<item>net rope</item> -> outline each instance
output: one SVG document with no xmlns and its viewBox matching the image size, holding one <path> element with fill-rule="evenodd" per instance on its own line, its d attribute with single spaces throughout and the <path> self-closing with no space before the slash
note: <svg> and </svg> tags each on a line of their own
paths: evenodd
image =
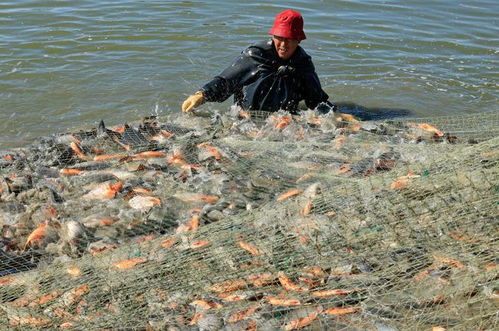
<svg viewBox="0 0 499 331">
<path fill-rule="evenodd" d="M 234 108 L 227 114 L 217 113 L 209 118 L 180 115 L 144 118 L 141 122 L 108 128 L 102 121 L 96 128 L 41 138 L 27 146 L 0 152 L 0 215 L 2 230 L 0 273 L 0 324 L 13 329 L 73 329 L 220 330 L 330 329 L 339 330 L 490 330 L 498 328 L 499 285 L 498 281 L 499 137 L 499 112 L 443 117 L 361 121 L 341 113 L 320 115 L 310 110 L 298 117 L 285 113 L 246 113 Z"/>
</svg>

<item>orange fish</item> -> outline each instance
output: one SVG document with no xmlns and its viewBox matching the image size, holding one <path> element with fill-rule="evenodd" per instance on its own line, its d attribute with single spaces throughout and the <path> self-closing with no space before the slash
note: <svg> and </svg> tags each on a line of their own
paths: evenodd
<svg viewBox="0 0 499 331">
<path fill-rule="evenodd" d="M 339 121 L 344 121 L 348 122 L 355 123 L 359 122 L 354 116 L 350 114 L 339 113 L 334 117 Z"/>
<path fill-rule="evenodd" d="M 72 265 L 66 269 L 66 272 L 73 277 L 78 277 L 82 274 L 82 270 L 77 266 L 76 265 Z"/>
<path fill-rule="evenodd" d="M 214 203 L 218 201 L 219 199 L 219 197 L 215 196 L 204 195 L 200 195 L 199 197 L 199 201 L 200 200 L 207 203 Z"/>
<path fill-rule="evenodd" d="M 94 156 L 93 160 L 97 162 L 102 161 L 104 161 L 116 159 L 120 159 L 126 156 L 123 154 L 104 154 L 102 155 L 98 155 Z"/>
<path fill-rule="evenodd" d="M 31 316 L 27 317 L 21 317 L 15 316 L 9 321 L 9 325 L 12 326 L 29 326 L 27 325 L 34 327 L 44 327 L 49 325 L 53 323 L 52 322 L 49 318 L 39 317 L 35 317 Z"/>
<path fill-rule="evenodd" d="M 290 330 L 303 328 L 311 324 L 318 316 L 321 311 L 322 313 L 322 308 L 320 305 L 316 312 L 314 312 L 305 317 L 290 321 L 285 327 L 285 330 L 288 331 Z"/>
<path fill-rule="evenodd" d="M 239 116 L 240 117 L 246 119 L 248 119 L 252 116 L 249 113 L 249 112 L 242 110 L 240 110 L 238 114 Z"/>
<path fill-rule="evenodd" d="M 59 328 L 69 328 L 73 327 L 73 323 L 68 321 L 69 322 L 65 322 L 59 325 Z"/>
<path fill-rule="evenodd" d="M 458 261 L 454 259 L 445 257 L 438 255 L 434 255 L 435 260 L 442 263 L 448 264 L 455 267 L 459 269 L 465 269 L 465 266 L 461 263 Z"/>
<path fill-rule="evenodd" d="M 143 194 L 152 194 L 152 191 L 149 190 L 144 188 L 137 187 L 133 187 L 132 190 L 133 192 Z"/>
<path fill-rule="evenodd" d="M 313 203 L 312 200 L 308 200 L 302 210 L 301 209 L 301 214 L 305 216 L 308 216 L 310 213 L 313 207 Z"/>
<path fill-rule="evenodd" d="M 176 239 L 175 237 L 171 237 L 166 239 L 161 242 L 161 246 L 164 248 L 168 248 L 172 246 L 176 241 Z"/>
<path fill-rule="evenodd" d="M 246 299 L 247 295 L 243 294 L 234 294 L 226 293 L 222 293 L 216 297 L 218 297 L 220 299 L 227 302 L 233 302 L 240 301 Z"/>
<path fill-rule="evenodd" d="M 119 181 L 113 184 L 108 182 L 102 183 L 82 197 L 84 199 L 103 199 L 105 200 L 109 199 L 113 199 L 117 194 L 117 193 L 121 191 L 123 186 L 122 182 Z"/>
<path fill-rule="evenodd" d="M 275 297 L 271 296 L 267 296 L 266 299 L 271 305 L 282 306 L 296 306 L 301 305 L 301 304 L 300 300 L 296 299 L 290 299 Z"/>
<path fill-rule="evenodd" d="M 285 276 L 285 275 L 281 270 L 278 274 L 278 277 L 279 281 L 284 288 L 289 291 L 307 291 L 308 289 L 304 287 L 299 286 L 292 281 L 289 277 Z"/>
<path fill-rule="evenodd" d="M 326 314 L 333 315 L 337 316 L 342 315 L 355 313 L 360 311 L 363 309 L 360 307 L 346 307 L 340 308 L 334 307 L 336 308 L 330 308 L 325 310 L 324 313 Z"/>
<path fill-rule="evenodd" d="M 205 142 L 198 144 L 198 148 L 205 148 L 216 160 L 220 160 L 222 158 L 222 154 L 220 152 L 216 147 L 212 146 Z"/>
<path fill-rule="evenodd" d="M 436 128 L 435 126 L 425 123 L 408 123 L 409 127 L 413 128 L 417 128 L 433 133 L 437 136 L 439 136 L 439 137 L 444 135 L 444 133 Z"/>
<path fill-rule="evenodd" d="M 309 288 L 311 288 L 316 286 L 316 282 L 309 278 L 300 276 L 299 275 L 298 280 L 307 284 Z"/>
<path fill-rule="evenodd" d="M 93 256 L 109 251 L 114 249 L 119 247 L 113 244 L 112 244 L 104 247 L 98 248 L 91 248 L 90 250 L 90 254 L 94 255 Z"/>
<path fill-rule="evenodd" d="M 125 126 L 117 126 L 113 128 L 112 127 L 112 131 L 114 131 L 120 133 L 124 133 L 125 131 Z"/>
<path fill-rule="evenodd" d="M 495 270 L 499 265 L 499 264 L 492 262 L 490 262 L 484 265 L 486 266 L 482 267 L 487 271 Z M 1 284 L 1 278 L 0 280 L 0 286 Z"/>
<path fill-rule="evenodd" d="M 0 278 L 0 286 L 2 286 L 10 284 L 14 282 L 14 278 L 10 276 L 5 276 Z"/>
<path fill-rule="evenodd" d="M 58 297 L 62 294 L 62 291 L 55 290 L 37 299 L 32 301 L 28 306 L 30 307 L 34 307 L 40 305 L 42 305 L 53 300 Z"/>
<path fill-rule="evenodd" d="M 68 168 L 62 168 L 64 169 L 60 169 L 59 172 L 62 175 L 69 176 L 73 176 L 78 175 L 85 172 L 85 170 L 76 169 Z"/>
<path fill-rule="evenodd" d="M 111 136 L 111 138 L 114 142 L 120 146 L 125 150 L 128 151 L 130 151 L 134 148 L 130 145 L 128 145 L 123 143 L 115 136 Z"/>
<path fill-rule="evenodd" d="M 160 130 L 161 135 L 165 137 L 166 138 L 172 137 L 174 134 L 166 130 L 162 129 L 163 130 Z"/>
<path fill-rule="evenodd" d="M 234 313 L 229 316 L 228 321 L 230 323 L 235 323 L 244 319 L 254 314 L 259 308 L 258 306 L 254 306 Z"/>
<path fill-rule="evenodd" d="M 325 277 L 326 275 L 326 274 L 322 268 L 318 266 L 313 266 L 311 267 L 305 267 L 303 268 L 303 272 L 311 276 L 316 277 Z"/>
<path fill-rule="evenodd" d="M 252 283 L 254 286 L 259 287 L 267 285 L 275 282 L 276 281 L 276 277 L 270 273 L 263 273 L 261 274 L 255 274 L 251 275 L 248 277 L 248 281 Z"/>
<path fill-rule="evenodd" d="M 189 323 L 190 326 L 196 325 L 198 322 L 203 316 L 201 313 L 195 313 L 190 322 Z"/>
<path fill-rule="evenodd" d="M 287 127 L 292 120 L 292 117 L 290 116 L 282 116 L 279 121 L 279 122 L 275 124 L 274 128 L 277 130 L 282 130 Z"/>
<path fill-rule="evenodd" d="M 218 309 L 222 307 L 223 306 L 219 303 L 211 301 L 201 300 L 198 299 L 191 302 L 190 305 L 193 306 L 205 309 Z"/>
<path fill-rule="evenodd" d="M 208 247 L 212 244 L 210 242 L 206 240 L 201 240 L 203 241 L 197 241 L 192 243 L 189 247 L 192 249 L 198 249 L 204 247 Z"/>
<path fill-rule="evenodd" d="M 213 285 L 209 286 L 208 290 L 212 292 L 221 293 L 232 292 L 240 289 L 244 289 L 247 288 L 248 284 L 243 280 L 238 279 L 234 280 L 228 280 L 213 284 Z"/>
<path fill-rule="evenodd" d="M 139 257 L 135 258 L 131 258 L 123 260 L 113 263 L 114 268 L 117 269 L 123 270 L 130 269 L 134 267 L 139 264 L 141 264 L 147 262 L 147 258 L 145 257 Z"/>
<path fill-rule="evenodd" d="M 143 196 L 137 195 L 132 198 L 128 201 L 129 205 L 134 209 L 149 209 L 155 206 L 161 206 L 161 200 L 158 198 L 150 196 Z"/>
<path fill-rule="evenodd" d="M 304 191 L 300 189 L 292 189 L 286 192 L 285 192 L 278 196 L 277 201 L 281 201 L 286 200 L 294 196 L 301 194 Z"/>
<path fill-rule="evenodd" d="M 188 227 L 190 231 L 194 231 L 198 229 L 200 225 L 200 219 L 199 215 L 195 214 L 195 216 L 194 214 L 189 222 L 189 223 Z"/>
<path fill-rule="evenodd" d="M 119 218 L 115 217 L 108 217 L 110 218 L 106 218 L 99 220 L 100 224 L 104 226 L 109 226 L 113 224 L 119 220 Z"/>
<path fill-rule="evenodd" d="M 177 164 L 182 165 L 186 164 L 184 157 L 180 153 L 176 152 L 173 152 L 173 155 L 168 159 L 168 163 L 173 164 Z"/>
<path fill-rule="evenodd" d="M 134 155 L 133 156 L 134 159 L 142 159 L 153 158 L 166 157 L 167 155 L 168 154 L 158 151 L 146 151 L 144 152 L 138 153 Z"/>
<path fill-rule="evenodd" d="M 331 289 L 329 290 L 323 290 L 311 292 L 311 296 L 316 297 L 325 297 L 337 295 L 345 295 L 357 292 L 355 290 L 341 289 Z"/>
<path fill-rule="evenodd" d="M 75 155 L 77 155 L 80 159 L 85 160 L 89 159 L 88 158 L 83 151 L 78 143 L 74 142 L 71 142 L 70 145 L 71 150 L 73 151 Z"/>
<path fill-rule="evenodd" d="M 409 179 L 400 179 L 392 182 L 390 186 L 392 190 L 399 190 L 407 186 L 408 182 L 409 184 Z"/>
<path fill-rule="evenodd" d="M 252 255 L 259 256 L 264 254 L 257 248 L 257 247 L 252 244 L 248 243 L 244 241 L 238 241 L 237 243 L 239 247 L 245 250 L 251 254 Z"/>
<path fill-rule="evenodd" d="M 68 293 L 67 298 L 65 295 L 65 302 L 64 302 L 66 306 L 69 306 L 76 302 L 79 298 L 90 290 L 89 286 L 87 285 L 83 285 L 81 286 L 73 289 L 65 293 Z"/>
<path fill-rule="evenodd" d="M 25 250 L 28 245 L 30 245 L 34 242 L 38 243 L 38 247 L 41 247 L 43 240 L 45 237 L 47 233 L 47 226 L 49 226 L 49 222 L 50 221 L 46 220 L 37 227 L 28 237 L 25 244 L 24 248 Z"/>
</svg>

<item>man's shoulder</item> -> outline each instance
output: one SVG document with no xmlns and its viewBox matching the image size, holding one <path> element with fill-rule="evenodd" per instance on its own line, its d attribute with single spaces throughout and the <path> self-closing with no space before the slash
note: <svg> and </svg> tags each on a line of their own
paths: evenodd
<svg viewBox="0 0 499 331">
<path fill-rule="evenodd" d="M 271 52 L 273 46 L 271 40 L 267 40 L 269 41 L 261 41 L 253 44 L 247 47 L 243 52 L 245 54 L 249 56 L 264 56 L 270 52 Z"/>
<path fill-rule="evenodd" d="M 294 54 L 293 55 L 293 59 L 295 60 L 302 61 L 306 62 L 311 61 L 311 58 L 301 46 L 298 46 Z"/>
</svg>

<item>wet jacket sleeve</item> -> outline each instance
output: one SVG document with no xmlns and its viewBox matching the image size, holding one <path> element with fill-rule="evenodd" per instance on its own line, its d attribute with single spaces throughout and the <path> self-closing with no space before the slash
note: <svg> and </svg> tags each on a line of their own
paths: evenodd
<svg viewBox="0 0 499 331">
<path fill-rule="evenodd" d="M 251 56 L 251 52 L 247 49 L 228 67 L 221 73 L 215 77 L 201 88 L 207 101 L 212 102 L 223 102 L 243 86 L 249 84 L 251 80 L 256 78 L 254 73 L 257 66 L 258 65 Z"/>
<path fill-rule="evenodd" d="M 306 106 L 310 109 L 316 108 L 319 103 L 323 102 L 327 102 L 329 97 L 323 90 L 318 76 L 315 71 L 313 64 L 311 64 L 307 71 L 303 73 L 304 81 L 304 99 Z"/>
</svg>

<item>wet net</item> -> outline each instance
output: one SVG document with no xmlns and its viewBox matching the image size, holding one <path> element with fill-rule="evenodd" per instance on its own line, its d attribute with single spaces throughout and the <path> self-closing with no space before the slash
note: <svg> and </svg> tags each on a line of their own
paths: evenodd
<svg viewBox="0 0 499 331">
<path fill-rule="evenodd" d="M 186 116 L 150 117 L 133 124 L 108 128 L 102 121 L 96 128 L 42 138 L 25 147 L 0 153 L 0 216 L 2 231 L 0 274 L 0 325 L 14 329 L 34 328 L 176 330 L 277 330 L 307 329 L 360 330 L 490 330 L 498 328 L 499 283 L 498 279 L 499 137 L 499 113 L 420 119 L 360 121 L 343 114 L 319 115 L 311 110 L 296 118 L 286 113 L 247 113 L 233 109 L 229 114 L 216 114 L 210 118 Z"/>
</svg>

